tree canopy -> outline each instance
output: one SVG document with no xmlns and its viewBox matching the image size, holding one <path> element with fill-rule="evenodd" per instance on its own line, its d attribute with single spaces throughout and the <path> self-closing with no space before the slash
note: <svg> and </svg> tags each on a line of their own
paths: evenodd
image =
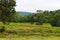
<svg viewBox="0 0 60 40">
<path fill-rule="evenodd" d="M 15 8 L 16 4 L 15 0 L 0 0 L 0 21 L 1 21 L 5 24 L 7 23 L 5 22 L 11 21 L 13 17 L 15 12 L 16 12 L 14 6 Z"/>
</svg>

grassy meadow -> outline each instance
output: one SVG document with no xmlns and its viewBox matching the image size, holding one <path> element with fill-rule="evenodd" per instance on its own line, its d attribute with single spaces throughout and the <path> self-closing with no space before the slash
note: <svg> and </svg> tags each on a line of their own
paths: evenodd
<svg viewBox="0 0 60 40">
<path fill-rule="evenodd" d="M 42 25 L 37 25 L 29 23 L 10 23 L 9 25 L 5 25 L 5 30 L 2 34 L 0 31 L 0 40 L 60 40 L 60 27 L 52 27 L 49 23 L 45 23 Z M 0 22 L 0 29 L 3 25 L 4 24 Z"/>
<path fill-rule="evenodd" d="M 48 37 L 36 36 L 27 36 L 29 37 L 25 37 L 15 38 L 10 38 L 12 39 L 8 38 L 0 38 L 0 40 L 60 40 L 60 37 L 58 37 L 52 36 Z"/>
</svg>

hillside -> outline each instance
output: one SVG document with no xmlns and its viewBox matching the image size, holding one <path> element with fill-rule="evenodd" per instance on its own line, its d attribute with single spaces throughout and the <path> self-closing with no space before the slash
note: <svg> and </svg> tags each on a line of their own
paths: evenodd
<svg viewBox="0 0 60 40">
<path fill-rule="evenodd" d="M 30 12 L 18 12 L 20 16 L 25 16 L 33 14 Z"/>
</svg>

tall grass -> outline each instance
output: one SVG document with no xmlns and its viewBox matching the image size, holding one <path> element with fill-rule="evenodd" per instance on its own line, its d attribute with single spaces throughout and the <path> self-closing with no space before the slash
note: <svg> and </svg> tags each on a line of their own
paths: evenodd
<svg viewBox="0 0 60 40">
<path fill-rule="evenodd" d="M 25 36 L 24 37 L 12 38 L 10 39 L 13 40 L 60 40 L 60 37 L 52 36 L 48 37 L 36 36 L 27 36 L 29 37 Z M 0 40 L 9 40 L 9 38 L 0 38 Z"/>
<path fill-rule="evenodd" d="M 8 35 L 11 34 L 14 36 L 14 35 L 21 36 L 29 36 L 33 35 L 33 36 L 37 35 L 42 36 L 53 36 L 51 35 L 56 36 L 60 36 L 60 27 L 51 27 L 51 25 L 47 23 L 46 23 L 43 25 L 37 25 L 29 23 L 10 23 L 9 25 L 5 25 L 6 27 L 5 26 L 6 30 L 4 33 L 2 33 L 3 36 L 0 37 L 3 37 L 5 35 L 5 36 L 9 36 Z M 0 26 L 4 26 L 3 25 L 0 21 Z M 4 34 L 8 34 L 6 35 Z"/>
</svg>

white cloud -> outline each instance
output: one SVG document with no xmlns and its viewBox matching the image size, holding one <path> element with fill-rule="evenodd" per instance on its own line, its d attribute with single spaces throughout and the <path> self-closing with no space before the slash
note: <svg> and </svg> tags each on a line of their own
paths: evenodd
<svg viewBox="0 0 60 40">
<path fill-rule="evenodd" d="M 51 10 L 60 9 L 60 0 L 16 0 L 17 4 L 16 9 L 18 11 L 24 11 L 35 12 L 37 10 Z"/>
</svg>

